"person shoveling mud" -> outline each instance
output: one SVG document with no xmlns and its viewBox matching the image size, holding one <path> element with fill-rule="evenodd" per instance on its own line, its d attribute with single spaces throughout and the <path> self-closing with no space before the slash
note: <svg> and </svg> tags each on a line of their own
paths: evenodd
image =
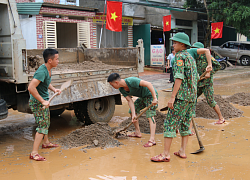
<svg viewBox="0 0 250 180">
<path fill-rule="evenodd" d="M 113 74 L 110 74 L 107 80 L 113 88 L 118 89 L 126 99 L 130 108 L 129 113 L 131 114 L 132 120 L 133 123 L 135 127 L 135 132 L 132 134 L 127 136 L 132 137 L 134 137 L 141 138 L 141 134 L 138 120 L 136 120 L 136 114 L 140 114 L 138 112 L 151 104 L 155 105 L 150 108 L 150 109 L 146 111 L 146 115 L 150 124 L 151 134 L 149 141 L 143 146 L 146 147 L 150 147 L 156 145 L 155 139 L 155 135 L 156 123 L 154 117 L 156 114 L 156 108 L 158 107 L 157 102 L 158 104 L 158 94 L 156 90 L 152 85 L 151 83 L 140 79 L 135 77 L 130 77 L 125 79 L 121 79 L 119 74 L 115 73 L 111 73 Z M 131 96 L 135 96 L 139 97 L 134 103 L 131 97 Z"/>
<path fill-rule="evenodd" d="M 29 85 L 28 89 L 31 95 L 29 102 L 30 107 L 34 115 L 36 122 L 39 125 L 36 129 L 36 133 L 32 151 L 29 158 L 38 161 L 45 161 L 46 159 L 40 155 L 38 153 L 39 146 L 43 139 L 42 148 L 51 148 L 59 146 L 48 141 L 48 129 L 50 125 L 50 121 L 49 102 L 49 96 L 48 89 L 49 89 L 56 93 L 61 94 L 61 89 L 55 89 L 51 84 L 51 69 L 57 66 L 59 61 L 58 59 L 59 57 L 58 52 L 54 49 L 45 49 L 43 53 L 45 64 L 41 65 L 35 73 L 32 80 Z M 43 110 L 43 105 L 45 107 Z"/>
<path fill-rule="evenodd" d="M 213 74 L 220 69 L 220 65 L 210 54 L 209 49 L 206 49 L 209 54 L 209 56 L 206 54 L 201 53 L 199 57 L 197 53 L 197 52 L 202 50 L 203 48 L 204 50 L 204 46 L 201 42 L 197 42 L 192 45 L 192 47 L 188 52 L 192 55 L 195 60 L 197 66 L 197 70 L 200 76 L 206 71 L 207 72 L 204 79 L 203 79 L 198 82 L 197 89 L 197 99 L 203 93 L 206 98 L 208 105 L 213 108 L 217 115 L 218 115 L 219 119 L 215 124 L 221 124 L 225 123 L 225 120 L 218 105 L 214 99 L 213 79 Z M 209 67 L 212 68 L 212 62 L 213 64 L 213 70 L 208 72 L 209 71 L 207 71 Z M 195 56 L 190 53 L 190 51 L 194 51 Z"/>
</svg>

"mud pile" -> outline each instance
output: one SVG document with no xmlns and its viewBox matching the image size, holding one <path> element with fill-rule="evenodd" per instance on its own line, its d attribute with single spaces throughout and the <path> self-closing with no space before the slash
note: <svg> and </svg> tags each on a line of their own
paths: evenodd
<svg viewBox="0 0 250 180">
<path fill-rule="evenodd" d="M 36 71 L 39 67 L 40 66 L 44 63 L 44 61 L 42 57 L 38 55 L 34 56 L 30 55 L 27 56 L 29 67 L 29 71 L 33 72 Z"/>
<path fill-rule="evenodd" d="M 156 116 L 154 117 L 156 121 L 156 133 L 163 133 L 163 127 L 164 121 L 166 117 L 166 114 L 164 114 L 158 111 L 156 111 Z M 150 127 L 148 119 L 146 118 L 146 114 L 144 114 L 139 118 L 139 122 L 140 130 L 142 133 L 150 134 Z M 124 127 L 128 125 L 131 121 L 131 118 L 129 118 L 125 120 L 120 124 L 120 127 Z M 133 125 L 132 125 L 126 130 L 131 131 L 135 131 L 135 129 Z"/>
<path fill-rule="evenodd" d="M 60 62 L 56 68 L 53 68 L 53 71 L 65 71 L 80 70 L 100 70 L 115 69 L 123 67 L 121 66 L 113 65 L 109 65 L 102 62 L 98 60 L 93 59 L 90 61 L 84 61 L 80 63 L 74 63 L 60 64 Z"/>
<path fill-rule="evenodd" d="M 214 95 L 215 100 L 219 106 L 222 114 L 225 119 L 231 118 L 238 117 L 242 116 L 243 113 L 244 112 L 232 106 L 227 99 L 222 98 L 220 95 Z M 213 108 L 210 107 L 207 103 L 206 99 L 205 98 L 203 99 L 197 103 L 196 110 L 196 117 L 200 117 L 212 119 L 218 119 L 218 115 L 216 113 Z"/>
<path fill-rule="evenodd" d="M 95 123 L 97 124 L 92 124 L 76 130 L 64 137 L 59 140 L 60 145 L 65 146 L 63 147 L 69 148 L 83 146 L 87 145 L 88 146 L 84 148 L 105 147 L 116 147 L 123 144 L 119 142 L 119 141 L 113 138 L 113 131 L 111 127 L 106 123 Z"/>
<path fill-rule="evenodd" d="M 238 104 L 242 106 L 249 106 L 250 104 L 250 93 L 247 93 L 243 92 L 241 93 L 237 93 L 227 98 L 226 99 L 230 102 L 236 104 Z"/>
</svg>

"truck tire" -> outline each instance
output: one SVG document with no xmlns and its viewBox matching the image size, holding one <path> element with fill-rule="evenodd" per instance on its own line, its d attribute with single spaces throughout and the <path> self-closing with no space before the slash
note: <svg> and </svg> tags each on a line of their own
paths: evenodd
<svg viewBox="0 0 250 180">
<path fill-rule="evenodd" d="M 90 122 L 88 123 L 105 122 L 109 122 L 113 116 L 115 109 L 115 98 L 112 96 L 107 96 L 109 97 L 104 97 L 96 99 L 89 100 L 87 104 L 87 113 L 88 119 Z"/>
<path fill-rule="evenodd" d="M 8 114 L 8 109 L 6 103 L 6 101 L 2 99 L 0 99 L 0 120 L 3 119 L 7 118 Z"/>
<path fill-rule="evenodd" d="M 52 116 L 58 116 L 62 114 L 65 110 L 65 108 L 61 108 L 63 109 L 50 110 L 50 116 L 54 117 Z"/>
<path fill-rule="evenodd" d="M 87 114 L 87 105 L 88 101 L 82 101 L 80 102 L 74 102 L 73 105 L 74 112 L 78 120 L 86 124 L 87 125 L 91 124 L 91 122 L 88 117 Z"/>
<path fill-rule="evenodd" d="M 240 58 L 240 62 L 242 66 L 248 66 L 250 63 L 250 57 L 248 56 L 243 56 Z"/>
</svg>

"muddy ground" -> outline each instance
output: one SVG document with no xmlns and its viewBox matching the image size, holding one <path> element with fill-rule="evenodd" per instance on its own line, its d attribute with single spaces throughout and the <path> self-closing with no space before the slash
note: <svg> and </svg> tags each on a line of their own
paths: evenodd
<svg viewBox="0 0 250 180">
<path fill-rule="evenodd" d="M 240 110 L 231 105 L 229 101 L 227 99 L 223 98 L 219 95 L 214 95 L 214 98 L 220 108 L 222 114 L 225 119 L 233 118 L 237 117 L 241 117 L 243 113 L 244 112 Z M 209 106 L 205 98 L 204 98 L 196 104 L 196 117 L 201 117 L 211 119 L 218 119 L 218 116 L 214 110 L 214 109 Z"/>
<path fill-rule="evenodd" d="M 242 93 L 237 93 L 227 98 L 226 99 L 230 102 L 234 104 L 238 104 L 242 106 L 249 106 L 250 104 L 250 93 L 240 92 Z"/>
<path fill-rule="evenodd" d="M 128 138 L 118 139 L 123 145 L 118 147 L 108 148 L 93 148 L 82 150 L 85 146 L 74 148 L 66 149 L 60 144 L 60 148 L 45 149 L 39 148 L 39 154 L 46 158 L 47 162 L 37 162 L 29 159 L 29 154 L 32 149 L 35 133 L 35 127 L 31 127 L 35 122 L 34 117 L 27 116 L 23 113 L 10 113 L 8 119 L 0 121 L 0 126 L 4 127 L 8 124 L 9 128 L 0 129 L 3 131 L 0 135 L 0 179 L 23 179 L 32 180 L 36 179 L 40 180 L 59 179 L 120 180 L 161 179 L 209 180 L 214 179 L 249 179 L 250 174 L 249 169 L 249 155 L 250 151 L 249 147 L 250 125 L 250 106 L 244 106 L 230 103 L 236 108 L 244 111 L 244 116 L 231 118 L 221 125 L 214 125 L 215 119 L 194 118 L 199 125 L 199 133 L 199 135 L 206 150 L 199 154 L 189 154 L 200 148 L 196 136 L 190 136 L 186 150 L 187 159 L 182 159 L 172 154 L 180 149 L 181 138 L 179 134 L 173 139 L 170 151 L 171 157 L 171 162 L 155 163 L 150 161 L 150 158 L 163 152 L 164 144 L 164 138 L 162 134 L 156 134 L 155 138 L 157 145 L 150 148 L 144 148 L 143 145 L 150 139 L 150 134 L 142 133 L 142 138 Z M 223 95 L 223 97 L 232 95 L 241 92 L 248 92 L 250 85 L 250 78 L 249 67 L 245 67 L 246 71 L 249 75 L 243 75 L 242 71 L 235 75 L 231 69 L 216 73 L 220 79 L 215 79 L 214 84 L 215 93 Z M 83 124 L 78 122 L 74 117 L 72 111 L 67 110 L 60 116 L 51 118 L 51 125 L 49 131 L 49 139 L 53 142 L 68 135 L 74 131 L 81 128 Z M 112 127 L 117 126 L 123 120 L 128 117 L 128 104 L 124 102 L 122 106 L 116 106 L 115 117 L 109 124 Z M 170 97 L 169 92 L 158 91 L 159 95 L 159 108 L 165 107 Z M 26 119 L 30 119 L 25 125 L 23 124 L 20 130 L 17 126 Z M 165 89 L 166 89 L 160 78 L 157 82 Z M 89 146 L 94 146 L 91 138 Z M 121 116 L 121 121 L 117 120 Z"/>
<path fill-rule="evenodd" d="M 127 126 L 131 122 L 131 118 L 128 118 L 120 123 L 119 127 L 115 128 L 111 128 L 107 123 L 98 123 L 83 127 L 72 132 L 59 140 L 59 144 L 60 144 L 66 148 L 69 148 L 83 146 L 87 146 L 84 148 L 91 148 L 100 147 L 104 148 L 109 147 L 116 147 L 123 144 L 116 139 L 115 140 L 114 131 L 115 129 L 119 129 Z M 223 98 L 219 95 L 215 95 L 215 100 L 218 104 L 221 110 L 222 114 L 225 119 L 241 117 L 244 112 L 231 105 L 227 99 Z M 215 112 L 207 103 L 205 98 L 197 103 L 196 112 L 196 116 L 209 119 L 214 119 L 218 118 Z M 163 134 L 163 129 L 164 121 L 167 115 L 157 111 L 155 118 L 157 124 L 156 129 L 156 134 Z M 141 133 L 150 134 L 150 126 L 147 118 L 145 113 L 138 119 Z M 135 131 L 135 127 L 132 124 L 126 131 Z M 118 138 L 126 136 L 126 133 L 123 132 Z M 197 125 L 197 127 L 204 130 L 204 126 Z"/>
</svg>

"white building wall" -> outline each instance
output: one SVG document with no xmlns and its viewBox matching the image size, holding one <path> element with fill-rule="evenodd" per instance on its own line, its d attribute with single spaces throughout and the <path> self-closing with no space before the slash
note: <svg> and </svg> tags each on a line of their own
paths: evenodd
<svg viewBox="0 0 250 180">
<path fill-rule="evenodd" d="M 28 15 L 19 15 L 20 22 L 21 26 L 22 33 L 24 38 L 26 41 L 26 49 L 37 49 L 37 42 L 36 25 L 36 16 L 29 17 Z"/>
<path fill-rule="evenodd" d="M 247 41 L 247 37 L 239 33 L 237 33 L 237 41 Z"/>
</svg>

